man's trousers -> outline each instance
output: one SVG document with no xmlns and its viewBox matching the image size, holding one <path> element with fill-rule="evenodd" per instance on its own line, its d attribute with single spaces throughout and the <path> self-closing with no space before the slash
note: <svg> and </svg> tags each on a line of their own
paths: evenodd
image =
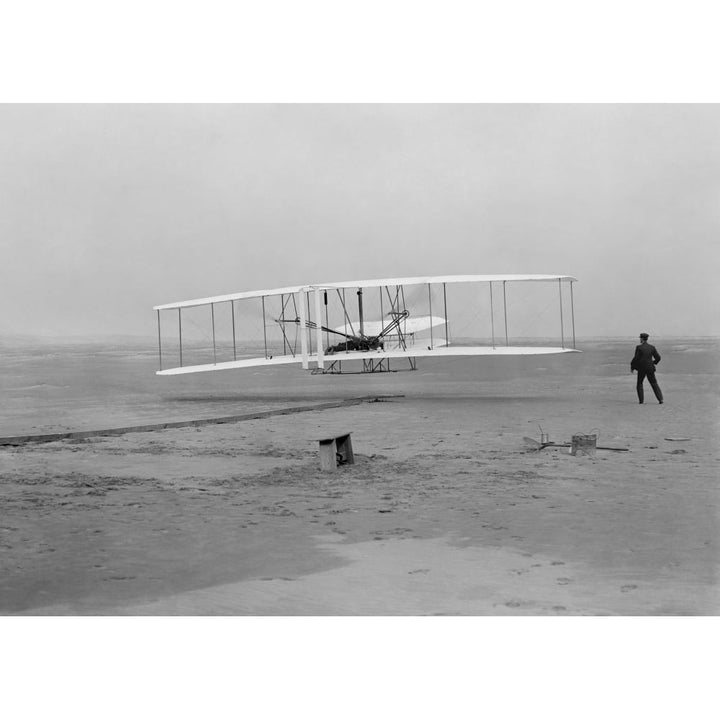
<svg viewBox="0 0 720 720">
<path fill-rule="evenodd" d="M 663 403 L 663 397 L 662 392 L 657 382 L 654 370 L 643 370 L 641 369 L 637 371 L 638 375 L 637 380 L 637 393 L 640 404 L 644 402 L 644 394 L 643 383 L 645 378 L 647 378 L 659 403 Z"/>
</svg>

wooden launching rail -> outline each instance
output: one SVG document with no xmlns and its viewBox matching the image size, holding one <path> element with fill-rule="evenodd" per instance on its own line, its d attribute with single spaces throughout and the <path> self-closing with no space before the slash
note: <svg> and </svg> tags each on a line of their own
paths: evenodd
<svg viewBox="0 0 720 720">
<path fill-rule="evenodd" d="M 261 419 L 275 416 L 345 407 L 370 402 L 374 402 L 405 397 L 401 394 L 396 395 L 378 395 L 353 398 L 343 400 L 254 412 L 238 415 L 161 423 L 95 430 L 62 432 L 43 434 L 32 434 L 4 437 L 0 437 L 0 446 L 16 446 L 32 443 L 39 443 L 70 439 L 82 439 L 94 437 L 113 436 L 137 432 L 148 432 L 187 427 L 198 427 L 206 425 L 234 423 L 248 420 Z"/>
</svg>

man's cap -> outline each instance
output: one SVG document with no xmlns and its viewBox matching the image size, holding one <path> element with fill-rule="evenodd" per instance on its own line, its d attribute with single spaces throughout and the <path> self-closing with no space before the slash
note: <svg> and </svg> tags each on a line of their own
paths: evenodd
<svg viewBox="0 0 720 720">
<path fill-rule="evenodd" d="M 638 336 L 642 339 L 646 339 L 650 337 L 649 336 L 647 333 L 640 333 L 640 336 Z"/>
</svg>

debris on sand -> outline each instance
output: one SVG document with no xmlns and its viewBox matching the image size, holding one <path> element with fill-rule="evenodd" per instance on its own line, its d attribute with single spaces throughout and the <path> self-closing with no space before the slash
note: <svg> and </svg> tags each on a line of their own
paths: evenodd
<svg viewBox="0 0 720 720">
<path fill-rule="evenodd" d="M 539 441 L 524 435 L 523 439 L 527 447 L 527 452 L 538 452 L 546 448 L 570 448 L 572 455 L 587 454 L 578 452 L 578 448 L 586 438 L 593 438 L 596 443 L 598 435 L 574 434 L 572 443 L 557 443 L 549 440 L 549 434 L 543 432 L 541 427 L 541 440 Z M 629 448 L 621 447 L 595 446 L 592 449 L 621 452 L 629 451 Z"/>
</svg>

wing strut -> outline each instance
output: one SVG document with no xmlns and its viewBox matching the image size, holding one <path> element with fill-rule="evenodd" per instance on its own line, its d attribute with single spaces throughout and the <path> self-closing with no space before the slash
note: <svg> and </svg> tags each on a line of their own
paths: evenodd
<svg viewBox="0 0 720 720">
<path fill-rule="evenodd" d="M 180 367 L 184 366 L 183 365 L 182 350 L 182 335 L 181 312 L 181 308 L 178 308 L 178 313 L 179 335 L 179 345 L 180 363 Z"/>
<path fill-rule="evenodd" d="M 284 294 L 280 294 L 281 302 L 281 315 L 280 326 L 282 330 L 283 340 L 283 354 L 287 354 L 286 349 L 288 341 L 285 333 L 283 325 L 284 321 L 285 305 L 285 298 Z"/>
<path fill-rule="evenodd" d="M 380 311 L 380 314 L 381 318 L 384 317 L 383 302 L 383 298 L 382 287 L 379 288 Z"/>
<path fill-rule="evenodd" d="M 571 280 L 570 284 L 571 306 L 572 323 L 573 341 L 573 348 L 575 349 L 576 346 L 575 331 L 574 304 L 573 293 L 573 283 Z"/>
<path fill-rule="evenodd" d="M 325 321 L 326 333 L 326 344 L 329 344 L 327 329 L 329 325 L 329 316 L 328 305 L 327 290 L 323 290 L 323 299 L 325 310 L 325 317 L 326 323 Z"/>
<path fill-rule="evenodd" d="M 230 304 L 231 304 L 232 325 L 233 339 L 233 354 L 234 360 L 237 360 L 236 343 L 236 339 L 235 316 L 235 309 L 234 300 L 231 300 Z"/>
<path fill-rule="evenodd" d="M 491 320 L 492 344 L 493 349 L 495 349 L 495 344 L 494 321 L 494 314 L 493 299 L 492 280 L 489 284 L 490 290 L 490 298 Z"/>
<path fill-rule="evenodd" d="M 310 293 L 309 290 L 306 294 L 306 317 L 309 319 L 311 315 L 310 300 Z M 312 349 L 313 345 L 312 340 L 312 334 L 308 332 L 308 337 L 309 353 L 312 354 Z"/>
<path fill-rule="evenodd" d="M 284 324 L 285 321 L 279 320 L 278 321 L 283 337 L 283 351 L 286 355 L 288 350 L 293 357 L 295 357 L 295 350 L 296 346 L 290 342 L 285 331 Z"/>
<path fill-rule="evenodd" d="M 299 304 L 300 326 L 301 351 L 302 363 L 303 369 L 308 369 L 308 334 L 306 312 L 301 291 Z"/>
<path fill-rule="evenodd" d="M 503 281 L 503 296 L 504 318 L 505 330 L 506 342 L 506 346 L 509 346 L 508 328 L 507 321 L 507 314 L 506 291 L 506 281 Z"/>
<path fill-rule="evenodd" d="M 265 306 L 265 296 L 262 296 L 261 300 L 262 302 L 263 324 L 264 346 L 264 354 L 266 359 L 268 358 L 267 343 L 266 317 Z"/>
<path fill-rule="evenodd" d="M 362 299 L 363 297 L 362 288 L 359 288 L 357 292 L 358 301 L 359 323 L 359 332 L 361 337 L 364 337 L 364 326 L 363 307 L 363 303 Z"/>
<path fill-rule="evenodd" d="M 428 283 L 429 312 L 431 319 L 432 317 L 432 302 L 431 287 L 431 283 Z M 430 326 L 430 347 L 433 348 L 433 337 L 432 320 Z"/>
<path fill-rule="evenodd" d="M 391 309 L 388 314 L 392 316 L 398 315 L 405 313 L 402 317 L 406 317 L 410 314 L 405 310 L 404 296 L 404 292 L 402 293 L 403 301 L 402 300 L 403 309 L 401 312 L 400 308 L 400 302 L 401 286 L 396 286 L 395 299 L 391 296 L 388 286 L 385 286 L 386 292 L 390 303 Z M 400 328 L 400 324 L 398 321 L 397 328 L 398 330 L 399 346 L 405 349 L 407 348 L 404 336 L 404 334 Z"/>
<path fill-rule="evenodd" d="M 560 278 L 558 281 L 560 308 L 561 339 L 561 346 L 564 350 L 564 327 L 563 314 L 562 291 L 562 286 Z"/>
<path fill-rule="evenodd" d="M 213 348 L 214 364 L 217 364 L 216 343 L 215 322 L 214 303 L 211 303 L 211 320 L 212 326 Z"/>
<path fill-rule="evenodd" d="M 343 288 L 342 297 L 339 292 L 341 291 L 337 290 L 338 296 L 342 305 L 343 309 L 345 329 L 345 336 L 348 338 L 354 338 L 358 336 L 355 332 L 352 321 L 348 315 L 345 300 L 345 288 Z M 351 334 L 348 334 L 347 331 L 348 323 L 350 327 Z"/>
<path fill-rule="evenodd" d="M 321 372 L 324 368 L 324 349 L 322 339 L 322 326 L 320 322 L 316 323 L 316 337 L 317 367 Z M 315 315 L 318 320 L 321 318 L 321 306 L 320 289 L 316 288 L 314 292 L 315 296 Z"/>
<path fill-rule="evenodd" d="M 449 346 L 449 336 L 447 314 L 447 302 L 446 287 L 446 283 L 443 283 L 443 290 L 444 308 L 445 328 L 446 342 L 446 346 Z"/>
<path fill-rule="evenodd" d="M 158 330 L 158 336 L 159 358 L 159 368 L 162 372 L 162 354 L 161 331 L 160 310 L 157 310 Z"/>
<path fill-rule="evenodd" d="M 383 337 L 396 328 L 398 329 L 398 333 L 400 334 L 399 325 L 402 320 L 408 317 L 410 313 L 406 309 L 402 311 L 389 313 L 394 318 L 388 325 L 384 327 L 380 334 L 372 338 L 369 338 L 370 341 L 376 341 Z"/>
</svg>

